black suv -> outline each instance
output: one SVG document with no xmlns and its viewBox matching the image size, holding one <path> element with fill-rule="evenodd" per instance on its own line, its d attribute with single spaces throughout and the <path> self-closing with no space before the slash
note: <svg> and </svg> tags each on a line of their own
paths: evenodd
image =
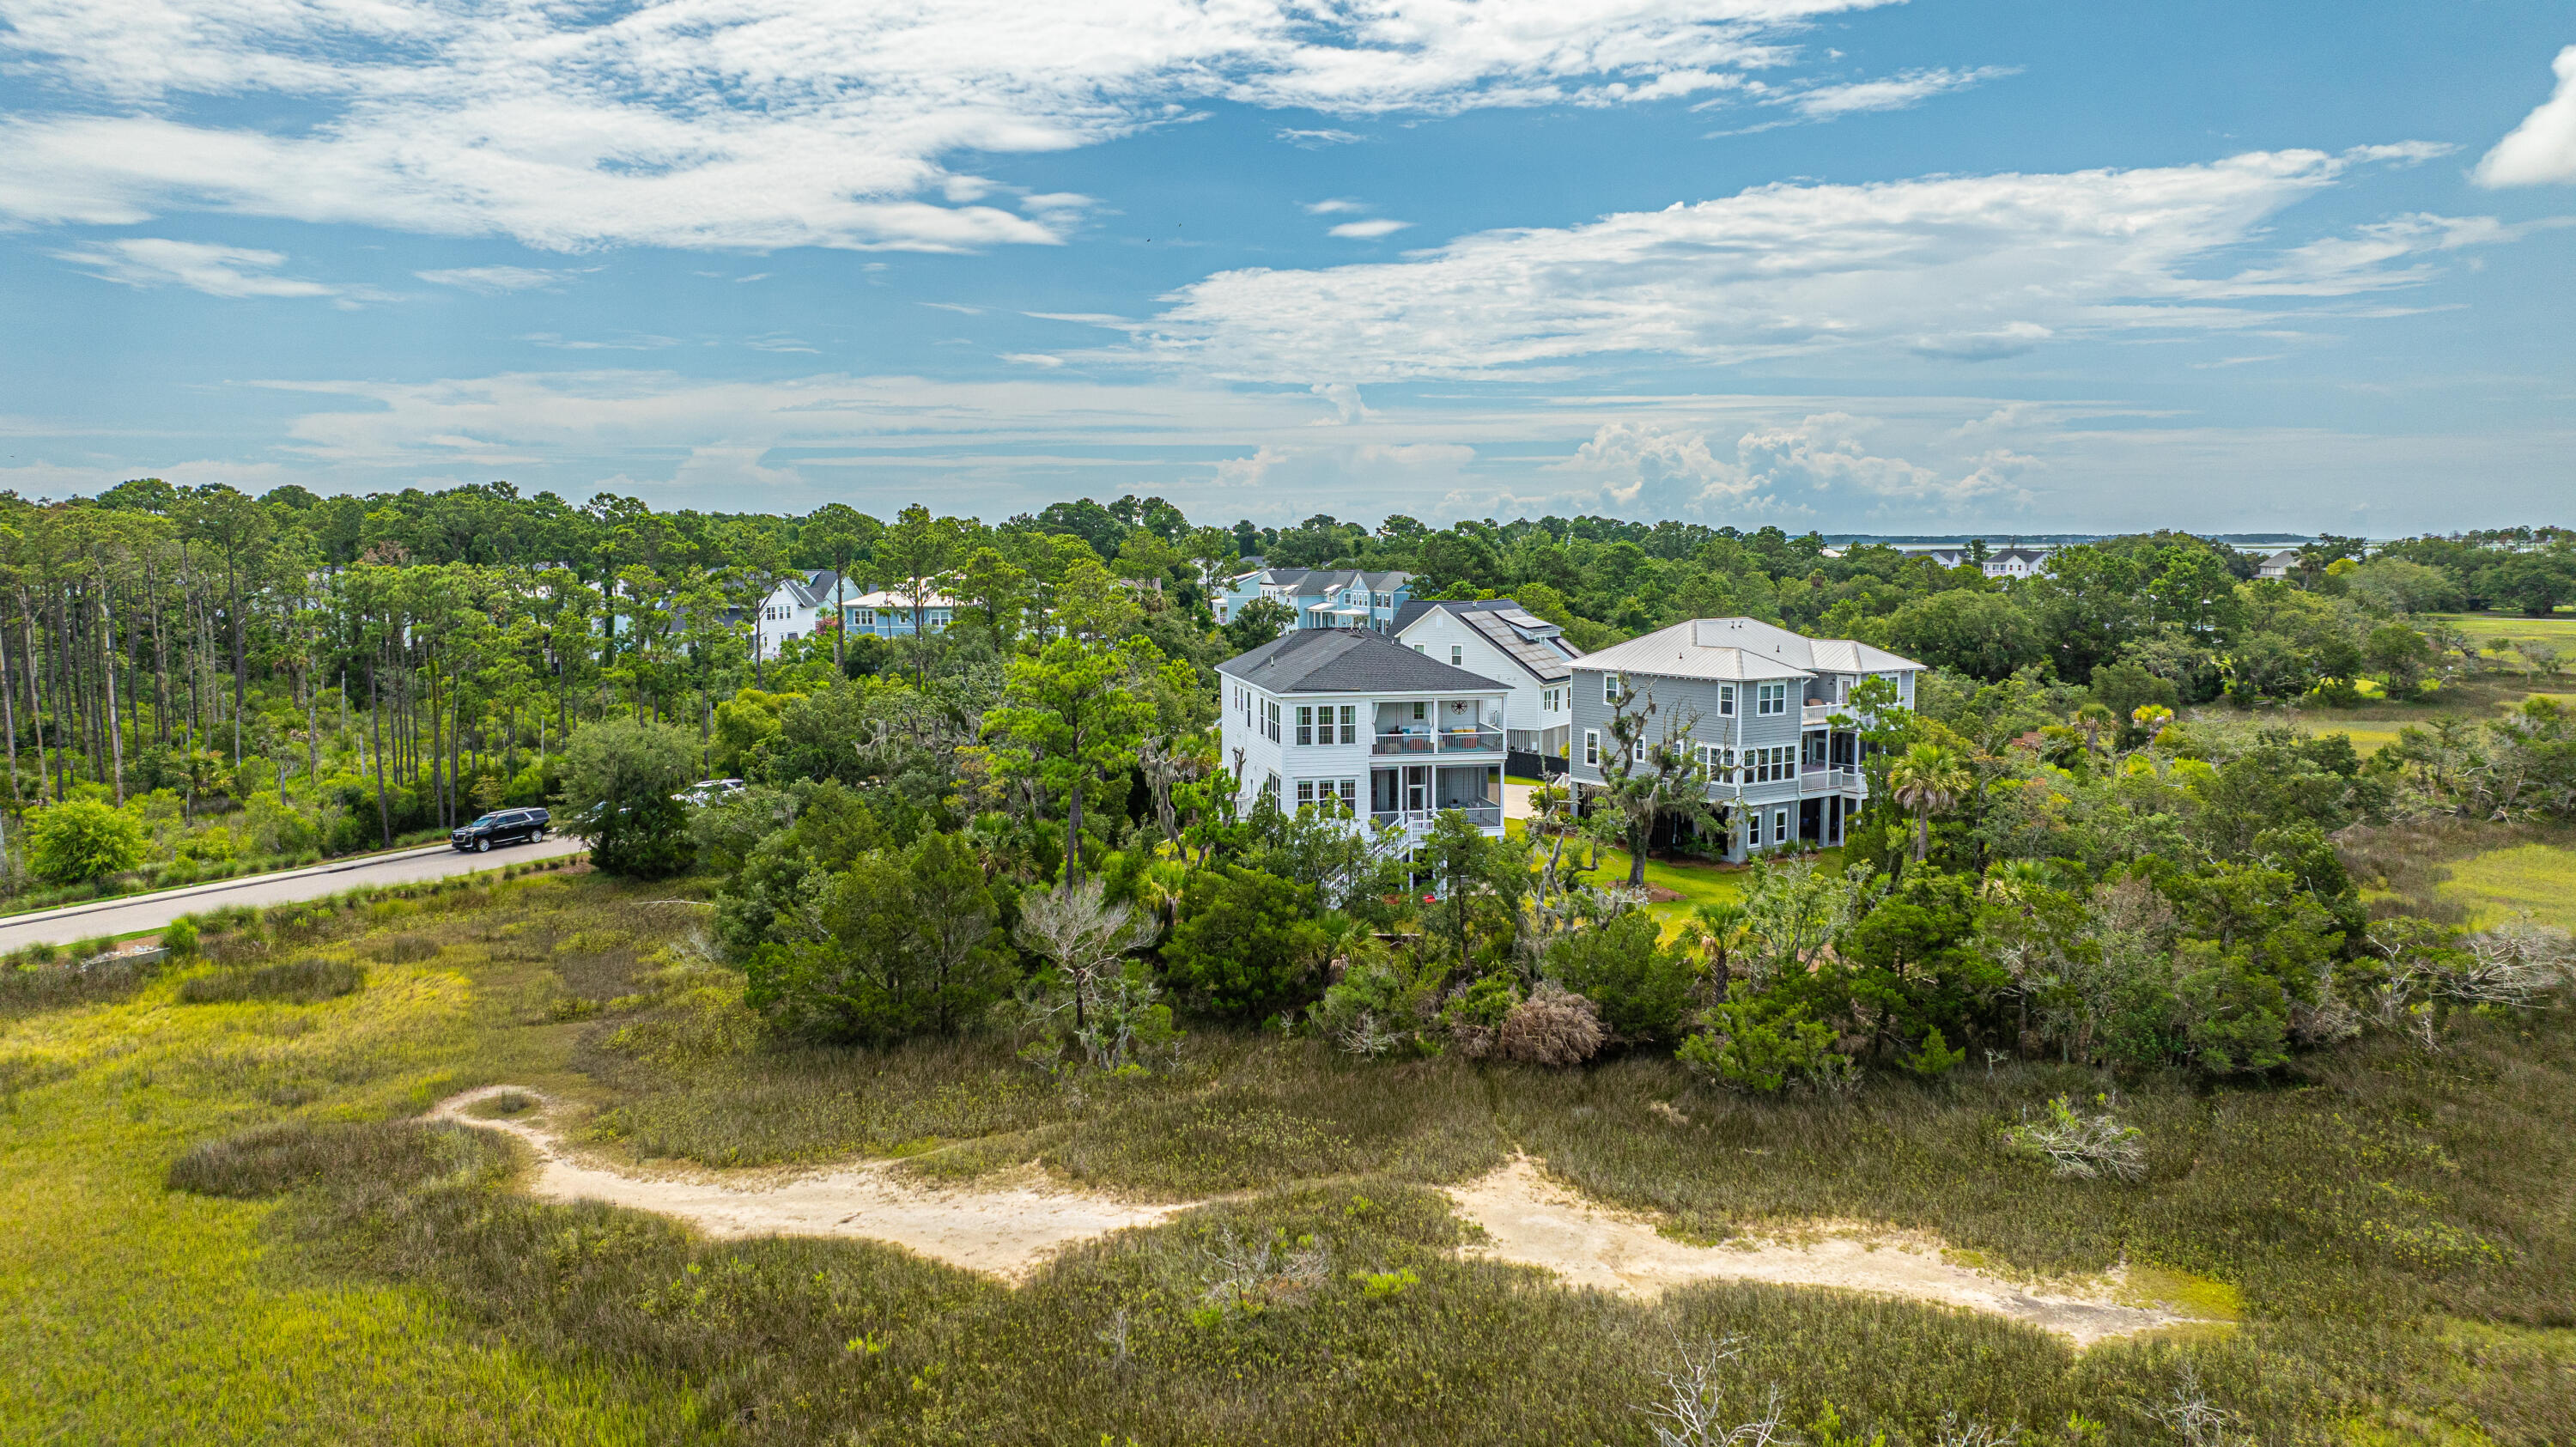
<svg viewBox="0 0 2576 1447">
<path fill-rule="evenodd" d="M 501 810 L 481 817 L 451 833 L 451 846 L 458 851 L 488 852 L 495 844 L 536 841 L 543 838 L 550 826 L 550 814 L 543 808 Z"/>
</svg>

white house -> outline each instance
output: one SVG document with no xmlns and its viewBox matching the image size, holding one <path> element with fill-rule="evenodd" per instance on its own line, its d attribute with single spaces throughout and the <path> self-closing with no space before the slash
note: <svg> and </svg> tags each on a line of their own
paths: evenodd
<svg viewBox="0 0 2576 1447">
<path fill-rule="evenodd" d="M 2258 578 L 2269 579 L 2284 579 L 2297 575 L 2301 570 L 2302 556 L 2301 551 L 2292 547 L 2275 551 L 2257 565 L 2256 572 Z"/>
<path fill-rule="evenodd" d="M 1218 665 L 1222 686 L 1221 758 L 1240 783 L 1243 808 L 1267 792 L 1285 809 L 1319 808 L 1402 830 L 1408 844 L 1418 840 L 1441 811 L 1457 809 L 1489 836 L 1501 836 L 1505 713 L 1510 689 L 1502 683 L 1442 662 L 1366 629 L 1297 629 Z"/>
<path fill-rule="evenodd" d="M 847 588 L 832 570 L 816 570 L 793 575 L 781 581 L 758 607 L 752 620 L 760 658 L 777 658 L 785 641 L 809 635 L 828 625 L 835 614 L 834 592 Z"/>
<path fill-rule="evenodd" d="M 1953 545 L 1923 546 L 1901 546 L 1900 551 L 1927 558 L 1941 568 L 1952 568 L 1973 563 L 1989 578 L 2019 578 L 2043 575 L 2047 570 L 2048 560 L 2054 548 L 2016 543 L 1989 553 L 1981 561 L 1972 558 L 1970 547 Z"/>
<path fill-rule="evenodd" d="M 1479 601 L 1413 601 L 1399 612 L 1393 633 L 1397 641 L 1432 658 L 1510 686 L 1505 716 L 1506 745 L 1512 768 L 1532 774 L 1563 771 L 1570 744 L 1572 664 L 1580 655 L 1558 626 L 1530 614 L 1510 598 Z"/>
<path fill-rule="evenodd" d="M 1725 857 L 1736 860 L 1793 843 L 1840 844 L 1848 820 L 1868 798 L 1857 716 L 1848 709 L 1852 690 L 1868 677 L 1885 678 L 1897 688 L 1897 707 L 1912 708 L 1920 663 L 1853 641 L 1812 639 L 1754 619 L 1737 617 L 1688 621 L 1586 656 L 1573 664 L 1575 743 L 1570 774 L 1578 789 L 1603 786 L 1618 744 L 1610 724 L 1623 691 L 1630 715 L 1651 708 L 1643 742 L 1653 744 L 1679 733 L 1710 776 L 1706 797 L 1719 816 Z"/>
</svg>

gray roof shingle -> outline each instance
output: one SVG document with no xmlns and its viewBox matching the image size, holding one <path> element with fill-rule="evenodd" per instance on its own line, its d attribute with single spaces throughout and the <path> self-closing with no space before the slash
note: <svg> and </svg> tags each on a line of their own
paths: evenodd
<svg viewBox="0 0 2576 1447">
<path fill-rule="evenodd" d="M 1503 689 L 1506 685 L 1430 658 L 1377 633 L 1368 630 L 1310 629 L 1292 632 L 1219 664 L 1218 671 L 1270 694 L 1469 691 L 1484 693 Z"/>
</svg>

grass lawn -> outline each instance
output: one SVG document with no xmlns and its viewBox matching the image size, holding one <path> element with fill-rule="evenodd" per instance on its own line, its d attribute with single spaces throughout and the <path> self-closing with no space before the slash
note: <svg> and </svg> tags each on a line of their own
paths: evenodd
<svg viewBox="0 0 2576 1447">
<path fill-rule="evenodd" d="M 2427 615 L 2427 621 L 2451 625 L 2484 646 L 2498 639 L 2510 640 L 2525 638 L 2548 641 L 2564 648 L 2576 648 L 2576 614 L 2561 614 L 2545 619 L 2528 618 L 2510 613 Z"/>
<path fill-rule="evenodd" d="M 2450 878 L 2438 887 L 2441 895 L 2468 905 L 2472 923 L 2483 926 L 2502 923 L 2525 911 L 2542 923 L 2576 931 L 2576 848 L 2564 844 L 2530 843 L 2484 853 L 2450 865 Z"/>
</svg>

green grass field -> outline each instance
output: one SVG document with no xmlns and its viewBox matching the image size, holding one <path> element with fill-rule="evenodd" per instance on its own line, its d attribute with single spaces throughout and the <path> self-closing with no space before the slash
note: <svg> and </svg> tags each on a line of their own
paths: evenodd
<svg viewBox="0 0 2576 1447">
<path fill-rule="evenodd" d="M 1193 1027 L 1175 1072 L 1064 1088 L 1016 1061 L 1005 1041 L 926 1042 L 887 1052 L 783 1047 L 763 1035 L 728 970 L 659 951 L 698 918 L 674 888 L 557 877 L 306 917 L 205 967 L 100 998 L 0 1012 L 0 1204 L 13 1226 L 0 1268 L 0 1441 L 99 1442 L 1340 1443 L 1647 1443 L 1641 1412 L 1680 1343 L 1742 1336 L 1746 1403 L 1772 1383 L 1809 1440 L 1934 1447 L 1946 1413 L 2077 1447 L 2174 1442 L 2147 1413 L 2190 1370 L 2261 1443 L 2563 1444 L 2576 1440 L 2576 1228 L 2562 1184 L 2576 1175 L 2576 1038 L 2563 1014 L 2463 1022 L 2439 1054 L 2386 1037 L 2311 1059 L 2284 1079 L 2211 1088 L 2180 1076 L 2115 1079 L 2040 1063 L 1972 1064 L 1937 1082 L 1875 1079 L 1857 1095 L 1752 1100 L 1711 1091 L 1653 1055 L 1557 1073 L 1445 1059 L 1366 1064 L 1312 1040 Z M 506 1079 L 588 1109 L 598 1149 L 683 1162 L 806 1164 L 883 1154 L 952 1181 L 1036 1161 L 1058 1178 L 1170 1199 L 1232 1192 L 1220 1203 L 1066 1252 L 1019 1290 L 863 1240 L 700 1240 L 659 1217 L 517 1196 L 496 1143 L 465 1169 L 400 1154 L 441 1149 L 434 1132 L 400 1132 L 233 1200 L 166 1188 L 174 1159 L 252 1127 L 398 1119 L 453 1091 Z M 2241 1316 L 2235 1329 L 2116 1341 L 2081 1353 L 2037 1329 L 1966 1312 L 1822 1290 L 1707 1284 L 1646 1301 L 1561 1289 L 1537 1271 L 1455 1255 L 1461 1229 L 1431 1186 L 1480 1174 L 1519 1149 L 1600 1200 L 1666 1214 L 1689 1239 L 1830 1219 L 1926 1230 L 2004 1271 L 2093 1273 L 2125 1260 Z M 2002 1151 L 1998 1132 L 2049 1097 L 2114 1089 L 2151 1146 L 2145 1184 L 2062 1181 Z M 1305 1285 L 1211 1294 L 1211 1261 L 1260 1240 L 1322 1253 L 1331 1266 Z M 231 978 L 309 959 L 362 967 L 359 989 L 328 969 Z M 1701 898 L 1730 877 L 1669 866 Z"/>
<path fill-rule="evenodd" d="M 2576 848 L 2563 843 L 2529 843 L 2479 854 L 2450 865 L 2450 877 L 2438 887 L 2441 895 L 2469 906 L 2471 923 L 2489 927 L 2527 913 L 2541 924 L 2576 930 Z"/>
</svg>

